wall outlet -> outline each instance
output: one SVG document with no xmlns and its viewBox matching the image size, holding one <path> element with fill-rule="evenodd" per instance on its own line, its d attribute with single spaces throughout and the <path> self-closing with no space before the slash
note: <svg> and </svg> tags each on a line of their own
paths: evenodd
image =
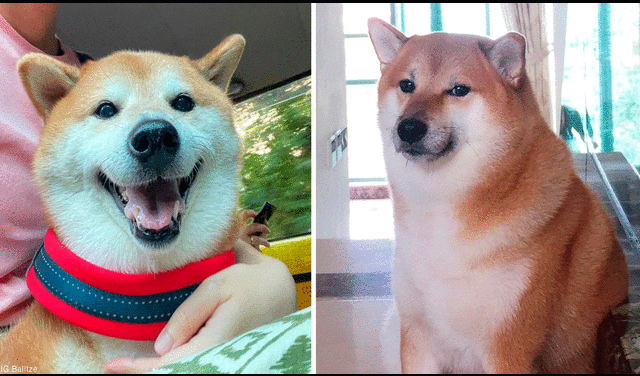
<svg viewBox="0 0 640 376">
<path fill-rule="evenodd" d="M 343 155 L 347 146 L 347 127 L 339 130 L 330 137 L 330 145 L 332 164 L 332 168 L 337 165 L 338 161 L 342 158 L 342 154 Z"/>
</svg>

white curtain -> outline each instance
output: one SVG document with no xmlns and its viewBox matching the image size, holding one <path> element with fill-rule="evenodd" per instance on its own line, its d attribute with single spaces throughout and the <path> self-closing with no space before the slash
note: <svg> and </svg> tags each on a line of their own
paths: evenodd
<svg viewBox="0 0 640 376">
<path fill-rule="evenodd" d="M 555 103 L 556 92 L 552 90 L 551 82 L 555 82 L 551 80 L 550 64 L 549 59 L 552 46 L 548 42 L 546 28 L 545 4 L 533 3 L 502 3 L 502 9 L 506 26 L 508 30 L 516 31 L 524 35 L 526 39 L 526 71 L 531 82 L 539 106 L 543 116 L 549 126 L 558 134 L 559 127 L 556 123 L 555 113 L 559 113 Z"/>
<path fill-rule="evenodd" d="M 554 131 L 559 132 L 561 107 L 562 89 L 564 66 L 564 61 L 566 37 L 566 32 L 568 8 L 568 3 L 553 3 L 553 40 L 552 42 L 553 48 L 552 52 L 555 64 L 555 101 L 554 114 L 555 116 Z"/>
</svg>

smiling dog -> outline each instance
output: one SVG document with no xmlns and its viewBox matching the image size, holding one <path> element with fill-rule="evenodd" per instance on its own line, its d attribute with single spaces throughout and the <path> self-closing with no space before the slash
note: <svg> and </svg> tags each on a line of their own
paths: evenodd
<svg viewBox="0 0 640 376">
<path fill-rule="evenodd" d="M 564 142 L 556 137 L 542 118 L 525 71 L 525 39 L 514 32 L 495 40 L 469 35 L 438 33 L 408 38 L 382 20 L 369 19 L 369 31 L 382 71 L 378 89 L 378 116 L 389 183 L 393 198 L 396 241 L 392 292 L 400 315 L 402 372 L 414 373 L 460 372 L 515 373 L 544 372 L 562 373 L 593 372 L 600 366 L 595 352 L 598 326 L 610 310 L 627 299 L 628 275 L 625 257 L 615 237 L 611 221 L 596 195 L 581 181 L 574 170 L 572 158 Z"/>
<path fill-rule="evenodd" d="M 243 146 L 234 126 L 232 103 L 224 93 L 241 57 L 245 42 L 241 35 L 232 35 L 201 59 L 195 61 L 152 52 L 117 52 L 98 61 L 90 61 L 78 69 L 41 54 L 26 54 L 17 65 L 26 90 L 46 124 L 33 162 L 35 179 L 43 200 L 46 220 L 50 228 L 27 276 L 29 287 L 36 300 L 22 319 L 2 340 L 0 347 L 0 363 L 26 367 L 42 372 L 102 372 L 105 362 L 117 357 L 155 356 L 152 343 L 175 309 L 206 277 L 234 263 L 232 247 L 238 236 L 237 202 Z"/>
</svg>

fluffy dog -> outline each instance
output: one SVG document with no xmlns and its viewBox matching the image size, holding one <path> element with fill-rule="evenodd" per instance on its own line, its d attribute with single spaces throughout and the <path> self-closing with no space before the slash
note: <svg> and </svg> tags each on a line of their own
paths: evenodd
<svg viewBox="0 0 640 376">
<path fill-rule="evenodd" d="M 513 31 L 495 40 L 479 36 L 439 33 L 409 38 L 379 19 L 369 19 L 369 33 L 382 68 L 378 89 L 379 125 L 394 209 L 396 244 L 392 289 L 400 316 L 402 371 L 411 373 L 458 372 L 517 373 L 540 372 L 593 372 L 597 366 L 595 353 L 597 328 L 609 311 L 628 297 L 628 274 L 625 257 L 615 237 L 611 221 L 596 195 L 577 177 L 570 154 L 563 141 L 556 137 L 542 118 L 525 71 L 525 39 Z"/>
<path fill-rule="evenodd" d="M 50 228 L 27 276 L 29 287 L 36 300 L 21 321 L 1 339 L 0 363 L 11 365 L 24 372 L 101 372 L 105 363 L 113 358 L 155 356 L 153 342 L 175 308 L 208 276 L 234 263 L 232 247 L 238 236 L 237 203 L 243 146 L 234 126 L 232 104 L 225 92 L 246 43 L 241 35 L 232 35 L 201 59 L 193 60 L 158 53 L 122 51 L 75 68 L 42 54 L 27 54 L 18 63 L 19 74 L 34 105 L 45 120 L 45 127 L 33 163 L 35 179 L 43 200 L 46 220 Z"/>
</svg>

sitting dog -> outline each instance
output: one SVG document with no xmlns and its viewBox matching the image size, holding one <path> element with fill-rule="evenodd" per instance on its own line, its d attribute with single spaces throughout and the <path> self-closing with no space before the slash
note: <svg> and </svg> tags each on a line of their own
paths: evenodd
<svg viewBox="0 0 640 376">
<path fill-rule="evenodd" d="M 46 123 L 33 163 L 35 179 L 43 200 L 46 221 L 50 227 L 27 275 L 27 283 L 36 301 L 0 343 L 0 362 L 25 372 L 102 372 L 105 363 L 114 358 L 155 356 L 153 342 L 175 310 L 206 277 L 234 263 L 233 245 L 241 225 L 236 214 L 243 146 L 234 126 L 232 104 L 225 92 L 246 44 L 242 35 L 231 35 L 200 60 L 194 60 L 156 53 L 121 51 L 76 68 L 41 54 L 28 54 L 18 61 L 18 71 L 31 100 Z"/>
<path fill-rule="evenodd" d="M 382 20 L 369 19 L 369 33 L 382 68 L 378 89 L 378 118 L 394 211 L 396 248 L 394 257 L 393 292 L 400 318 L 402 372 L 413 373 L 463 372 L 512 373 L 548 372 L 557 373 L 593 372 L 597 369 L 596 348 L 597 329 L 605 316 L 628 297 L 628 274 L 625 257 L 615 237 L 610 218 L 595 194 L 577 177 L 568 148 L 551 130 L 542 118 L 525 71 L 525 39 L 513 31 L 495 40 L 484 37 L 443 33 L 407 37 Z"/>
</svg>

